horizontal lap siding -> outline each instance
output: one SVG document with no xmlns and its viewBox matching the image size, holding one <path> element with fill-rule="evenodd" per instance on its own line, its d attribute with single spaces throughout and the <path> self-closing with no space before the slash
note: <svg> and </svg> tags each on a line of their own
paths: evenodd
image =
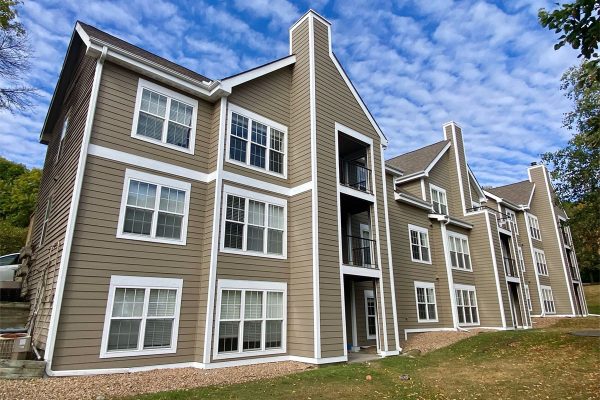
<svg viewBox="0 0 600 400">
<path fill-rule="evenodd" d="M 36 319 L 31 315 L 33 328 L 33 343 L 39 349 L 45 349 L 52 306 L 58 276 L 60 260 L 65 237 L 82 140 L 89 104 L 92 83 L 94 78 L 95 60 L 81 55 L 72 83 L 67 91 L 68 94 L 62 107 L 63 111 L 52 131 L 52 137 L 48 145 L 34 218 L 31 241 L 34 251 L 34 258 L 28 275 L 27 294 L 26 298 L 35 304 L 38 288 L 43 287 L 40 309 Z M 49 223 L 47 225 L 42 246 L 38 248 L 47 201 L 51 197 L 52 203 Z M 55 164 L 63 122 L 69 112 L 69 123 L 59 160 Z M 46 279 L 42 282 L 46 268 Z"/>
<path fill-rule="evenodd" d="M 116 238 L 118 220 L 124 181 L 124 171 L 129 166 L 89 155 L 87 164 L 68 271 L 53 363 L 53 368 L 57 370 L 129 367 L 196 361 L 199 352 L 198 339 L 203 336 L 199 331 L 199 320 L 203 320 L 206 306 L 206 279 L 208 268 L 205 240 L 210 240 L 204 222 L 211 208 L 205 199 L 212 197 L 206 184 L 193 181 L 190 197 L 190 207 L 186 246 L 180 246 Z M 151 356 L 101 359 L 99 354 L 111 275 L 178 278 L 183 279 L 183 291 L 179 326 L 177 354 Z M 164 175 L 150 170 L 142 170 L 148 173 Z M 168 176 L 175 179 L 184 180 L 178 177 Z"/>
<path fill-rule="evenodd" d="M 106 61 L 103 71 L 103 77 L 99 92 L 91 143 L 155 160 L 204 172 L 213 172 L 209 168 L 208 150 L 214 141 L 212 131 L 212 119 L 214 106 L 210 103 L 197 98 L 198 104 L 196 127 L 196 137 L 194 155 L 155 144 L 131 137 L 137 91 L 140 75 L 132 71 Z M 166 87 L 163 83 L 155 82 L 161 86 Z M 141 78 L 151 80 L 145 76 Z M 170 87 L 166 88 L 177 91 Z"/>
<path fill-rule="evenodd" d="M 430 172 L 428 179 L 426 179 L 426 189 L 427 201 L 431 201 L 431 196 L 429 184 L 433 184 L 446 190 L 449 214 L 458 218 L 462 218 L 463 214 L 462 209 L 462 201 L 460 196 L 460 192 L 456 168 L 454 153 L 454 148 L 450 147 Z"/>
<path fill-rule="evenodd" d="M 400 189 L 420 199 L 422 199 L 422 188 L 421 179 L 418 179 L 405 183 L 400 186 Z M 388 186 L 389 190 L 393 190 L 393 186 Z M 426 186 L 426 191 L 427 193 L 428 189 Z"/>
</svg>

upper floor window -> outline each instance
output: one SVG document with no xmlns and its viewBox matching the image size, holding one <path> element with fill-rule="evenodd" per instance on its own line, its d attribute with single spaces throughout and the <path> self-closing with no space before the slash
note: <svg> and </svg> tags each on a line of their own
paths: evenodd
<svg viewBox="0 0 600 400">
<path fill-rule="evenodd" d="M 198 101 L 169 89 L 160 86 L 146 80 L 140 79 L 139 81 L 133 121 L 132 137 L 161 145 L 167 147 L 193 154 L 194 150 Z"/>
<path fill-rule="evenodd" d="M 430 248 L 427 229 L 412 225 L 409 225 L 409 231 L 411 247 L 411 261 L 426 263 L 431 264 Z"/>
<path fill-rule="evenodd" d="M 229 118 L 227 147 L 228 161 L 243 164 L 248 167 L 272 174 L 285 177 L 287 173 L 286 157 L 287 141 L 287 127 L 234 105 L 229 104 Z"/>
<path fill-rule="evenodd" d="M 517 247 L 518 253 L 518 260 L 522 271 L 525 272 L 526 268 L 525 267 L 525 263 L 522 248 L 523 247 L 519 246 Z"/>
<path fill-rule="evenodd" d="M 226 186 L 225 191 L 223 210 L 223 219 L 221 246 L 221 251 L 232 252 L 241 252 L 253 255 L 282 258 L 286 257 L 286 234 L 287 218 L 286 213 L 287 201 L 238 188 Z"/>
<path fill-rule="evenodd" d="M 65 117 L 63 121 L 63 124 L 61 129 L 61 133 L 59 141 L 58 149 L 57 149 L 55 162 L 58 162 L 64 149 L 63 150 L 64 145 L 64 141 L 66 136 L 69 124 L 69 118 L 70 110 Z"/>
<path fill-rule="evenodd" d="M 172 179 L 127 169 L 125 175 L 125 181 L 120 213 L 117 237 L 124 238 L 182 245 L 186 243 L 187 225 L 191 184 Z"/>
<path fill-rule="evenodd" d="M 512 226 L 512 231 L 516 233 L 517 234 L 519 234 L 518 229 L 516 213 L 512 210 L 508 209 L 505 209 L 507 215 L 510 222 Z"/>
<path fill-rule="evenodd" d="M 453 232 L 448 232 L 448 237 L 450 257 L 452 267 L 458 269 L 470 271 L 472 270 L 469 248 L 468 240 L 467 236 L 463 235 Z"/>
<path fill-rule="evenodd" d="M 533 238 L 541 241 L 541 235 L 538 218 L 536 216 L 530 215 L 528 217 L 529 223 L 530 233 L 532 237 Z"/>
<path fill-rule="evenodd" d="M 447 197 L 445 189 L 430 184 L 431 198 L 434 212 L 438 214 L 443 214 L 447 215 L 448 213 Z"/>
<path fill-rule="evenodd" d="M 546 276 L 549 276 L 547 264 L 544 251 L 538 250 L 534 250 L 534 254 L 536 262 L 536 266 L 538 274 Z"/>
<path fill-rule="evenodd" d="M 433 283 L 415 281 L 414 283 L 417 306 L 417 312 L 418 322 L 437 322 L 437 311 L 435 291 L 435 287 Z"/>
<path fill-rule="evenodd" d="M 39 242 L 38 246 L 42 246 L 44 242 L 48 224 L 50 219 L 52 200 L 53 199 L 49 198 L 46 203 L 45 211 L 44 214 L 44 218 L 42 224 Z"/>
</svg>

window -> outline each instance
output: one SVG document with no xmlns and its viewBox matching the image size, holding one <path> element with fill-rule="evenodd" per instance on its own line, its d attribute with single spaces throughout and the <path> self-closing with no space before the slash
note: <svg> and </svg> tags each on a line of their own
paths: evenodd
<svg viewBox="0 0 600 400">
<path fill-rule="evenodd" d="M 527 307 L 529 311 L 532 311 L 532 305 L 530 292 L 529 290 L 529 286 L 526 284 L 524 284 L 524 288 L 526 301 Z"/>
<path fill-rule="evenodd" d="M 229 162 L 239 163 L 254 169 L 280 176 L 286 176 L 286 165 L 287 127 L 270 120 L 237 106 L 229 104 L 228 146 L 227 153 Z"/>
<path fill-rule="evenodd" d="M 536 266 L 538 274 L 541 275 L 547 276 L 549 275 L 546 261 L 545 254 L 543 251 L 534 249 L 534 254 L 536 262 Z"/>
<path fill-rule="evenodd" d="M 188 183 L 127 169 L 125 173 L 125 180 L 120 213 L 117 237 L 122 238 L 182 245 L 186 244 L 187 225 L 191 185 Z"/>
<path fill-rule="evenodd" d="M 452 232 L 448 232 L 449 251 L 450 253 L 451 264 L 453 268 L 470 271 L 472 270 L 469 248 L 467 236 Z"/>
<path fill-rule="evenodd" d="M 434 212 L 438 214 L 443 214 L 447 215 L 448 211 L 446 191 L 443 189 L 434 185 L 430 185 L 431 197 Z"/>
<path fill-rule="evenodd" d="M 365 304 L 366 325 L 367 339 L 372 340 L 376 339 L 377 333 L 376 305 L 376 303 L 373 290 L 364 290 Z"/>
<path fill-rule="evenodd" d="M 521 268 L 522 271 L 525 272 L 525 263 L 523 255 L 522 247 L 520 246 L 517 247 L 518 252 L 518 256 L 519 264 Z"/>
<path fill-rule="evenodd" d="M 541 241 L 541 234 L 537 217 L 536 217 L 532 215 L 528 215 L 530 233 L 532 237 L 533 238 Z"/>
<path fill-rule="evenodd" d="M 178 327 L 183 279 L 153 278 L 133 276 L 111 276 L 102 340 L 100 358 L 132 356 L 171 353 L 176 352 Z"/>
<path fill-rule="evenodd" d="M 44 213 L 44 217 L 41 229 L 39 244 L 38 246 L 42 246 L 44 242 L 46 232 L 50 217 L 51 212 L 52 200 L 53 199 L 49 198 L 46 203 L 45 211 Z"/>
<path fill-rule="evenodd" d="M 551 287 L 547 286 L 540 286 L 540 287 L 542 294 L 543 303 L 544 311 L 547 314 L 555 314 L 556 310 L 555 309 L 555 304 Z"/>
<path fill-rule="evenodd" d="M 194 154 L 194 147 L 198 101 L 140 78 L 138 86 L 132 131 L 132 137 L 189 153 Z"/>
<path fill-rule="evenodd" d="M 69 119 L 70 109 L 69 111 L 65 117 L 63 122 L 58 148 L 57 150 L 55 162 L 58 162 L 61 156 L 63 150 L 64 140 L 65 139 L 69 124 Z"/>
<path fill-rule="evenodd" d="M 281 258 L 286 258 L 286 213 L 287 201 L 233 187 L 225 186 L 225 192 L 223 210 L 222 244 L 221 251 L 230 252 L 242 252 L 247 254 Z"/>
<path fill-rule="evenodd" d="M 438 322 L 435 291 L 435 287 L 433 283 L 421 282 L 414 281 L 415 290 L 418 322 Z"/>
<path fill-rule="evenodd" d="M 286 283 L 255 281 L 243 281 L 219 280 L 218 287 L 218 297 L 214 355 L 215 358 L 229 358 L 257 354 L 271 354 L 284 353 L 286 346 Z"/>
<path fill-rule="evenodd" d="M 516 233 L 517 234 L 519 234 L 518 230 L 517 219 L 516 213 L 512 210 L 508 209 L 505 209 L 507 215 L 511 223 L 512 227 L 512 231 Z"/>
<path fill-rule="evenodd" d="M 479 323 L 476 294 L 474 286 L 459 285 L 455 285 L 455 291 L 457 311 L 459 324 L 464 325 L 478 325 Z"/>
<path fill-rule="evenodd" d="M 412 261 L 431 264 L 430 250 L 429 249 L 428 231 L 427 229 L 412 225 L 409 225 L 409 233 L 411 245 L 411 257 Z"/>
</svg>

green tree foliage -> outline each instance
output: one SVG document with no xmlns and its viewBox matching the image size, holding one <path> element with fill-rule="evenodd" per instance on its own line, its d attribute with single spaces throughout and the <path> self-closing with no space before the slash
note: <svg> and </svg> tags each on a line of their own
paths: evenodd
<svg viewBox="0 0 600 400">
<path fill-rule="evenodd" d="M 542 9 L 538 12 L 541 25 L 562 34 L 554 48 L 558 49 L 567 44 L 580 51 L 583 62 L 577 67 L 570 68 L 562 77 L 561 89 L 566 92 L 566 97 L 572 101 L 573 109 L 564 115 L 563 126 L 574 132 L 566 147 L 542 155 L 543 161 L 552 167 L 552 174 L 559 199 L 569 214 L 571 228 L 582 277 L 596 280 L 600 279 L 600 192 L 599 188 L 600 174 L 600 70 L 598 48 L 600 41 L 600 2 L 596 0 L 577 0 L 570 4 L 562 4 L 557 10 L 550 12 Z"/>
<path fill-rule="evenodd" d="M 0 220 L 0 255 L 2 255 L 19 252 L 25 243 L 28 231 L 27 228 L 16 227 L 8 222 L 4 220 Z"/>
</svg>

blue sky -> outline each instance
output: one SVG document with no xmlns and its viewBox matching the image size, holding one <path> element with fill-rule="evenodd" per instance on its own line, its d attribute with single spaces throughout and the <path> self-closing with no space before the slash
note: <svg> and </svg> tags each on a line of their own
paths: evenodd
<svg viewBox="0 0 600 400">
<path fill-rule="evenodd" d="M 288 27 L 309 8 L 313 8 L 332 22 L 333 49 L 363 98 L 390 141 L 386 158 L 441 140 L 443 123 L 453 119 L 463 127 L 469 164 L 483 185 L 499 185 L 526 179 L 526 167 L 542 153 L 563 146 L 571 134 L 561 126 L 562 115 L 572 107 L 559 88 L 561 74 L 578 60 L 571 49 L 552 50 L 557 36 L 537 24 L 537 11 L 540 7 L 553 8 L 553 1 L 519 0 L 502 2 L 437 0 L 388 2 L 353 0 L 288 1 L 284 0 L 238 0 L 215 2 L 187 0 L 175 1 L 167 0 L 112 2 L 70 0 L 33 2 L 26 0 L 20 8 L 20 17 L 29 33 L 35 56 L 27 82 L 41 91 L 32 111 L 16 114 L 0 113 L 0 155 L 29 166 L 42 166 L 46 148 L 37 141 L 75 21 L 79 19 L 214 79 L 218 79 L 286 55 L 288 51 Z"/>
</svg>

